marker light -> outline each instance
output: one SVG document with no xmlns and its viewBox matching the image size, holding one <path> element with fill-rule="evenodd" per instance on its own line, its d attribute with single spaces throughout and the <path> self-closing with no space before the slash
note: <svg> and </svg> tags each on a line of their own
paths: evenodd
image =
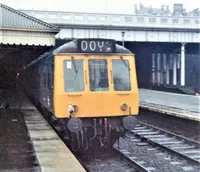
<svg viewBox="0 0 200 172">
<path fill-rule="evenodd" d="M 125 103 L 124 102 L 121 106 L 121 109 L 124 111 L 126 111 L 128 107 L 129 106 Z"/>
</svg>

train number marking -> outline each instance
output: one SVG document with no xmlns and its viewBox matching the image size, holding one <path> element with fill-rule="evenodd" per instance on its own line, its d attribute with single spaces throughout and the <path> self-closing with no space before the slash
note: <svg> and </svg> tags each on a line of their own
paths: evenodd
<svg viewBox="0 0 200 172">
<path fill-rule="evenodd" d="M 93 41 L 91 41 L 90 44 L 90 46 L 89 46 L 92 52 L 93 51 L 96 49 L 96 43 Z"/>
<path fill-rule="evenodd" d="M 81 44 L 81 48 L 84 52 L 85 51 L 88 49 L 88 45 L 87 41 L 82 41 Z"/>
<path fill-rule="evenodd" d="M 112 43 L 108 41 L 94 40 L 89 41 L 85 40 L 82 40 L 80 46 L 81 51 L 84 52 L 97 52 L 95 53 L 100 52 L 112 52 Z"/>
</svg>

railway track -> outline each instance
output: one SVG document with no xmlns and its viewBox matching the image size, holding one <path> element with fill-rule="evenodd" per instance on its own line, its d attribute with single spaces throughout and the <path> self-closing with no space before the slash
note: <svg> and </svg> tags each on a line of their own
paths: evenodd
<svg viewBox="0 0 200 172">
<path fill-rule="evenodd" d="M 87 172 L 99 172 L 106 171 L 112 172 L 120 171 L 118 172 L 125 171 L 132 172 L 136 172 L 132 162 L 126 160 L 128 159 L 126 158 L 112 149 L 97 149 L 99 150 L 92 149 L 92 150 L 80 152 L 74 152 L 74 154 L 78 160 L 80 162 Z M 65 136 L 61 134 L 62 132 L 62 128 L 55 123 L 55 118 L 51 118 L 50 121 L 44 114 L 44 116 L 49 123 L 63 141 L 66 145 L 68 145 L 66 141 L 66 140 Z"/>
<path fill-rule="evenodd" d="M 186 170 L 182 170 L 187 172 L 187 168 L 188 169 L 194 169 L 195 172 L 200 164 L 199 160 L 200 158 L 200 145 L 199 143 L 180 136 L 175 134 L 150 125 L 146 124 L 142 122 L 138 122 L 136 128 L 129 133 L 129 138 L 126 138 L 126 141 L 133 143 L 133 142 L 138 144 L 140 148 L 147 146 L 150 151 L 150 154 L 155 154 L 154 149 L 158 150 L 159 149 L 165 150 L 168 153 L 173 154 L 177 157 L 178 154 L 179 159 L 174 161 L 181 161 L 187 160 L 187 163 L 183 163 L 183 166 Z M 127 145 L 123 143 L 124 147 L 119 149 L 117 143 L 113 147 L 115 151 L 111 150 L 110 152 L 99 153 L 95 155 L 96 154 L 92 154 L 85 156 L 85 155 L 81 157 L 77 156 L 79 160 L 84 166 L 84 167 L 88 172 L 97 171 L 127 171 L 125 170 L 136 172 L 136 171 L 141 172 L 148 172 L 159 171 L 162 169 L 162 165 L 153 165 L 157 162 L 150 163 L 144 155 L 135 154 L 135 146 L 132 151 L 128 150 Z M 181 164 L 178 168 L 170 169 L 171 172 L 179 171 Z M 165 169 L 169 169 L 171 165 L 168 161 L 165 166 Z M 152 161 L 160 161 L 156 159 Z M 164 172 L 169 170 L 161 170 Z M 58 133 L 60 132 L 56 129 Z M 160 168 L 157 166 L 161 166 Z"/>
<path fill-rule="evenodd" d="M 101 150 L 93 152 L 88 153 L 83 155 L 79 155 L 78 158 L 81 163 L 83 165 L 87 172 L 107 172 L 105 171 L 114 172 L 119 172 L 123 171 L 132 172 L 136 172 L 136 169 L 134 165 L 131 161 L 128 161 L 126 157 L 125 157 L 120 153 L 112 149 L 108 149 L 110 150 Z"/>
<path fill-rule="evenodd" d="M 138 122 L 137 127 L 129 133 L 127 135 L 126 139 L 123 139 L 123 145 L 127 141 L 129 142 L 129 146 L 121 145 L 121 148 L 118 148 L 117 144 L 114 145 L 114 149 L 132 163 L 136 170 L 140 172 L 163 171 L 191 171 L 195 172 L 200 170 L 200 143 L 175 134 L 161 129 L 147 124 L 142 122 Z M 139 154 L 138 152 L 144 152 Z"/>
<path fill-rule="evenodd" d="M 135 167 L 136 171 L 143 172 L 150 172 L 151 168 L 152 167 L 144 167 L 144 166 L 140 164 L 141 163 L 135 160 L 137 158 L 133 156 L 130 156 L 130 152 L 125 149 L 119 149 L 115 147 L 114 146 L 114 150 L 123 156 L 127 160 Z"/>
<path fill-rule="evenodd" d="M 138 123 L 137 127 L 133 130 L 132 129 L 132 133 L 143 140 L 145 140 L 150 143 L 160 147 L 161 148 L 173 153 L 187 160 L 193 164 L 198 165 L 200 165 L 200 143 L 196 142 L 197 141 L 190 140 L 182 136 L 177 135 L 168 131 L 152 126 L 142 122 L 138 122 Z"/>
</svg>

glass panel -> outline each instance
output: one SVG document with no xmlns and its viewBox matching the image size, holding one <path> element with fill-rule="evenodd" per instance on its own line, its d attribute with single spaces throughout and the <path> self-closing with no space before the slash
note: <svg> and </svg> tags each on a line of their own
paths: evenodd
<svg viewBox="0 0 200 172">
<path fill-rule="evenodd" d="M 164 18 L 162 18 L 161 21 L 161 23 L 167 23 L 168 21 L 168 19 Z"/>
<path fill-rule="evenodd" d="M 143 23 L 144 22 L 144 18 L 140 17 L 138 17 L 137 20 L 138 22 Z"/>
<path fill-rule="evenodd" d="M 177 24 L 179 23 L 179 20 L 177 19 L 172 19 L 172 23 Z"/>
<path fill-rule="evenodd" d="M 189 24 L 190 22 L 190 20 L 189 19 L 185 19 L 184 22 L 184 24 Z"/>
<path fill-rule="evenodd" d="M 84 83 L 83 64 L 83 60 L 64 60 L 64 88 L 66 92 L 79 92 L 84 91 Z"/>
<path fill-rule="evenodd" d="M 156 18 L 149 18 L 149 22 L 154 23 L 156 22 Z"/>
<path fill-rule="evenodd" d="M 131 90 L 130 79 L 130 69 L 128 60 L 124 60 L 123 59 L 119 60 L 112 60 L 113 71 L 114 85 L 114 90 L 117 91 L 129 91 Z"/>
<path fill-rule="evenodd" d="M 44 78 L 43 83 L 43 88 L 47 88 L 47 75 L 48 69 L 46 63 L 45 66 L 43 68 L 43 80 Z"/>
<path fill-rule="evenodd" d="M 125 21 L 128 22 L 132 22 L 132 17 L 125 17 Z"/>
<path fill-rule="evenodd" d="M 107 64 L 107 60 L 89 60 L 89 64 L 88 62 L 89 68 L 89 72 L 90 86 L 90 90 L 96 92 L 107 91 L 109 90 L 108 79 L 108 73 Z"/>
</svg>

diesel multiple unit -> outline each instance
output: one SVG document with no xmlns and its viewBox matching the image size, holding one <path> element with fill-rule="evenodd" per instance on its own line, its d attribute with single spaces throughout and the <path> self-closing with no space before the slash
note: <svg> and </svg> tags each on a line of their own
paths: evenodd
<svg viewBox="0 0 200 172">
<path fill-rule="evenodd" d="M 76 39 L 40 56 L 25 67 L 24 69 L 22 82 L 28 95 L 50 112 L 49 115 L 54 116 L 62 127 L 67 138 L 71 141 L 72 149 L 77 150 L 80 148 L 84 149 L 88 149 L 92 142 L 100 143 L 102 145 L 111 145 L 128 130 L 133 130 L 136 124 L 136 119 L 134 116 L 138 114 L 138 91 L 134 55 L 128 49 L 116 44 L 115 40 L 103 39 Z"/>
</svg>

